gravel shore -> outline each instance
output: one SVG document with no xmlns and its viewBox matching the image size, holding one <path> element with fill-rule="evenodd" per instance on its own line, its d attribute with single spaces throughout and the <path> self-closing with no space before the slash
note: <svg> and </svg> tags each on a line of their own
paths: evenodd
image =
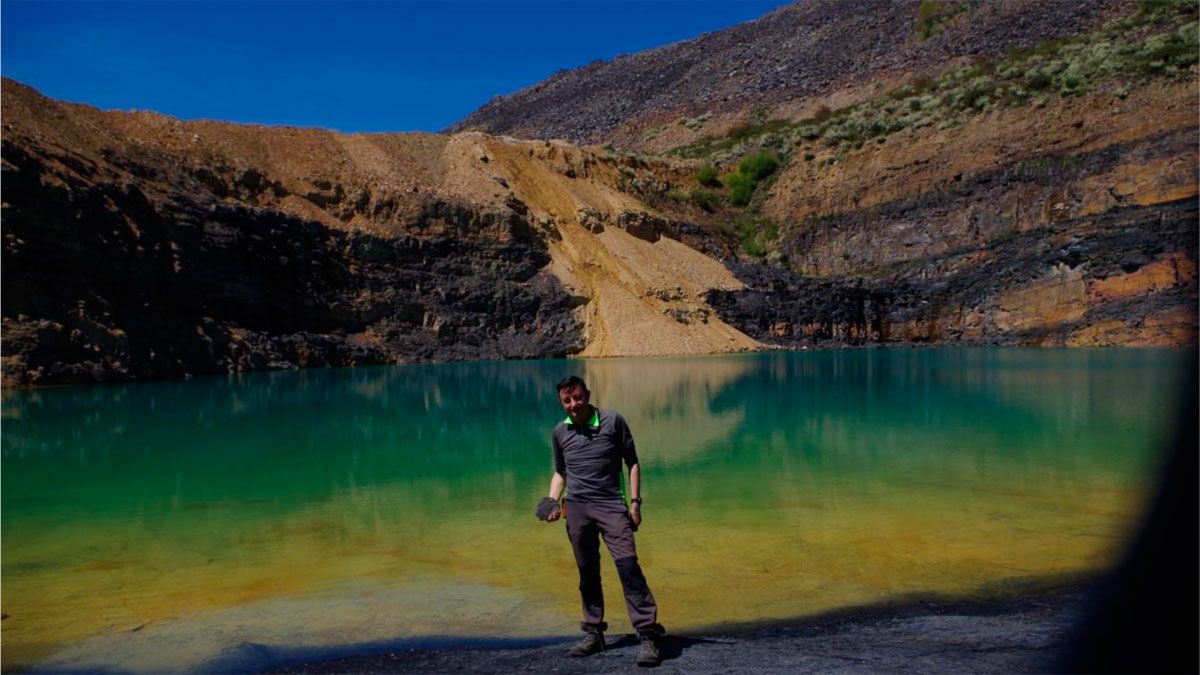
<svg viewBox="0 0 1200 675">
<path fill-rule="evenodd" d="M 664 659 L 657 671 L 694 673 L 739 671 L 804 673 L 813 672 L 864 672 L 1027 673 L 1055 671 L 1071 637 L 1072 629 L 1094 604 L 1095 590 L 1081 588 L 990 603 L 925 601 L 851 610 L 798 620 L 755 625 L 719 627 L 699 632 L 664 636 L 661 648 Z M 608 634 L 606 652 L 583 659 L 570 659 L 564 652 L 574 636 L 538 642 L 479 645 L 413 647 L 327 660 L 318 659 L 271 671 L 279 673 L 341 673 L 536 672 L 581 673 L 638 671 L 634 663 L 639 644 L 633 635 Z"/>
</svg>

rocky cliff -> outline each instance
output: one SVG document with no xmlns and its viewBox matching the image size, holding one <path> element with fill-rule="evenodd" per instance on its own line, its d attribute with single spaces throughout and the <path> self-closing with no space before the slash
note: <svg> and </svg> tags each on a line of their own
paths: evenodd
<svg viewBox="0 0 1200 675">
<path fill-rule="evenodd" d="M 110 113 L 49 100 L 26 86 L 4 81 L 3 190 L 3 359 L 6 384 L 35 384 L 121 380 L 265 369 L 427 361 L 669 353 L 699 353 L 754 348 L 757 343 L 717 319 L 704 300 L 708 290 L 741 286 L 722 264 L 681 243 L 700 230 L 668 218 L 618 187 L 632 162 L 616 155 L 556 144 L 466 135 L 344 135 L 317 130 L 251 127 L 207 122 L 185 123 L 151 113 Z"/>
<path fill-rule="evenodd" d="M 605 91 L 631 63 L 654 73 L 651 109 L 694 113 L 655 128 L 641 112 L 621 112 L 617 124 L 564 134 L 562 110 L 526 92 L 499 103 L 527 135 L 606 139 L 627 149 L 464 132 L 452 134 L 341 134 L 319 130 L 179 121 L 149 112 L 108 112 L 51 100 L 9 79 L 3 82 L 3 372 L 6 385 L 122 380 L 279 368 L 471 359 L 716 353 L 763 348 L 881 344 L 1182 345 L 1196 342 L 1198 33 L 1195 6 L 1185 3 L 872 3 L 873 13 L 819 0 L 775 12 L 758 22 L 555 79 L 541 88 L 586 108 L 592 98 L 570 91 Z M 798 68 L 795 86 L 747 84 L 783 78 L 789 67 L 759 68 L 767 57 Z M 727 74 L 728 55 L 769 45 L 775 46 Z M 731 82 L 718 112 L 699 90 L 723 91 L 713 78 Z"/>
<path fill-rule="evenodd" d="M 457 126 L 595 141 L 693 160 L 694 179 L 672 193 L 677 200 L 706 206 L 740 248 L 741 260 L 731 265 L 748 290 L 713 292 L 708 299 L 722 317 L 759 340 L 786 345 L 861 344 L 890 342 L 1073 345 L 1165 345 L 1194 343 L 1196 324 L 1197 71 L 1200 50 L 1194 2 L 825 2 L 819 0 L 790 6 L 732 29 L 566 73 L 483 107 Z"/>
</svg>

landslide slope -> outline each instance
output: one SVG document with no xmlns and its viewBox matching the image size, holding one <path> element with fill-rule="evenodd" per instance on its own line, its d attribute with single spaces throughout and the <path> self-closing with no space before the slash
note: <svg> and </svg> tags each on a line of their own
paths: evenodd
<svg viewBox="0 0 1200 675">
<path fill-rule="evenodd" d="M 643 202 L 626 186 L 627 175 L 650 174 L 637 160 L 556 143 L 493 138 L 479 134 L 342 134 L 320 130 L 181 121 L 148 112 L 111 112 L 50 100 L 23 84 L 3 81 L 3 380 L 10 385 L 119 380 L 245 370 L 465 359 L 708 353 L 755 348 L 759 344 L 710 314 L 706 292 L 743 287 L 723 265 L 683 243 L 700 230 Z"/>
</svg>

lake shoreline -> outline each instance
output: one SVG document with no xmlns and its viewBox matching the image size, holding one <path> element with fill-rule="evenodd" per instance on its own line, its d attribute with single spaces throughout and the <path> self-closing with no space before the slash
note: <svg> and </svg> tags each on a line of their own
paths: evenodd
<svg viewBox="0 0 1200 675">
<path fill-rule="evenodd" d="M 665 636 L 661 646 L 664 659 L 659 672 L 727 672 L 746 669 L 770 672 L 955 672 L 1058 672 L 1079 623 L 1095 605 L 1100 592 L 1093 581 L 996 600 L 907 600 L 835 611 L 807 618 L 715 627 Z M 266 671 L 273 673 L 389 673 L 553 671 L 563 673 L 634 672 L 638 643 L 633 635 L 609 633 L 606 652 L 584 659 L 571 659 L 564 652 L 575 636 L 519 645 L 413 647 L 327 659 L 317 658 Z"/>
</svg>

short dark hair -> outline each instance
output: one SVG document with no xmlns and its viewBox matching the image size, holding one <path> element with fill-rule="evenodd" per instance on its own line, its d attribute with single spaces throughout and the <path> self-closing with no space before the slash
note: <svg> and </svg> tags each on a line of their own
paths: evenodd
<svg viewBox="0 0 1200 675">
<path fill-rule="evenodd" d="M 575 375 L 570 375 L 559 381 L 556 387 L 557 392 L 561 392 L 565 389 L 578 385 L 582 387 L 585 393 L 590 393 L 583 379 Z"/>
</svg>

